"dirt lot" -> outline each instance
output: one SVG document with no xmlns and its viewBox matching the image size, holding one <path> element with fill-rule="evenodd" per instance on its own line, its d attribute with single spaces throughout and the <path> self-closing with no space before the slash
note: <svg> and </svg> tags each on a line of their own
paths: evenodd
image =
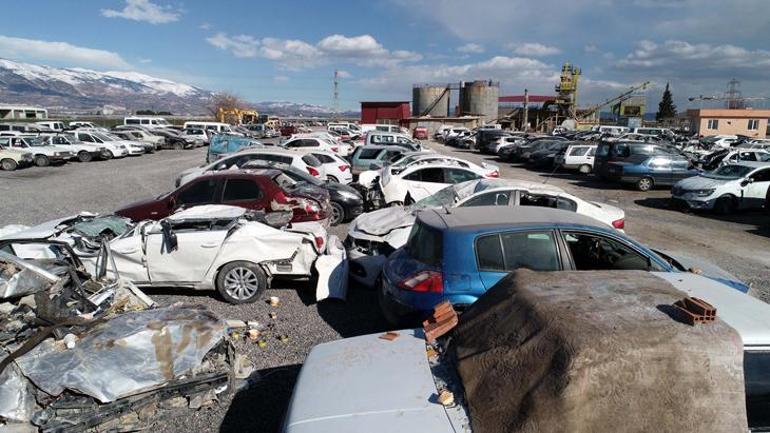
<svg viewBox="0 0 770 433">
<path fill-rule="evenodd" d="M 251 386 L 237 393 L 232 401 L 223 401 L 219 406 L 200 410 L 187 416 L 159 421 L 155 430 L 169 432 L 230 432 L 241 431 L 272 432 L 278 429 L 300 366 L 313 346 L 326 341 L 383 330 L 386 326 L 378 311 L 374 293 L 352 286 L 347 302 L 315 303 L 312 288 L 308 286 L 274 287 L 265 296 L 280 296 L 281 306 L 274 308 L 262 302 L 247 305 L 233 306 L 220 301 L 211 293 L 174 290 L 147 290 L 148 294 L 163 305 L 179 302 L 204 304 L 223 317 L 231 319 L 255 320 L 269 325 L 273 337 L 263 349 L 252 343 L 239 343 L 240 349 L 251 357 L 262 378 Z M 653 247 L 699 256 L 716 263 L 753 286 L 760 297 L 767 301 L 770 297 L 770 218 L 758 212 L 722 217 L 706 214 L 692 214 L 669 210 L 667 204 L 668 190 L 642 193 L 596 182 L 592 177 L 575 174 L 531 171 L 519 166 L 500 163 L 493 157 L 432 144 L 434 149 L 476 161 L 486 161 L 500 166 L 502 177 L 549 182 L 585 199 L 610 203 L 626 210 L 626 230 L 628 234 Z M 184 151 L 163 151 L 157 154 L 118 160 L 87 163 L 70 163 L 62 167 L 33 168 L 12 172 L 0 172 L 0 226 L 15 223 L 30 225 L 83 211 L 110 212 L 120 205 L 170 190 L 178 171 L 204 163 L 205 149 Z M 341 236 L 345 234 L 345 226 L 331 230 Z M 287 342 L 279 341 L 281 334 L 290 337 Z M 276 320 L 269 317 L 271 311 L 277 312 Z"/>
</svg>

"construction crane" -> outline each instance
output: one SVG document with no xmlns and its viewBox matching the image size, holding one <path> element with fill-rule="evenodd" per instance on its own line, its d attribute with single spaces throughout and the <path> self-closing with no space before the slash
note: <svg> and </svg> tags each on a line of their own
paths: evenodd
<svg viewBox="0 0 770 433">
<path fill-rule="evenodd" d="M 645 89 L 652 83 L 646 81 L 639 85 L 633 86 L 625 92 L 613 98 L 608 99 L 598 104 L 592 106 L 583 112 L 581 116 L 576 119 L 578 123 L 592 116 L 603 107 L 622 102 L 632 97 L 634 93 Z"/>
</svg>

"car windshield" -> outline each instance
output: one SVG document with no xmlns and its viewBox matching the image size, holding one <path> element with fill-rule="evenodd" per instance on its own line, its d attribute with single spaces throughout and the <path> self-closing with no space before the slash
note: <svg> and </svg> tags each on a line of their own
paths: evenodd
<svg viewBox="0 0 770 433">
<path fill-rule="evenodd" d="M 450 208 L 454 206 L 458 199 L 458 195 L 455 189 L 455 185 L 452 185 L 440 190 L 433 194 L 418 201 L 412 205 L 412 209 L 419 210 L 429 208 L 445 207 Z"/>
<path fill-rule="evenodd" d="M 299 170 L 292 167 L 288 167 L 290 168 L 284 169 L 283 174 L 287 175 L 297 182 L 306 182 L 311 184 L 315 186 L 322 186 L 323 182 L 312 176 Z"/>
<path fill-rule="evenodd" d="M 718 179 L 737 179 L 745 177 L 752 169 L 752 167 L 745 166 L 741 165 L 726 165 L 712 172 L 703 174 L 704 177 Z"/>
<path fill-rule="evenodd" d="M 94 136 L 102 140 L 103 141 L 117 141 L 121 140 L 120 138 L 110 134 L 98 133 L 93 133 Z"/>
<path fill-rule="evenodd" d="M 395 163 L 392 164 L 392 168 L 403 168 L 410 164 L 412 162 L 425 155 L 411 155 L 402 158 Z"/>
</svg>

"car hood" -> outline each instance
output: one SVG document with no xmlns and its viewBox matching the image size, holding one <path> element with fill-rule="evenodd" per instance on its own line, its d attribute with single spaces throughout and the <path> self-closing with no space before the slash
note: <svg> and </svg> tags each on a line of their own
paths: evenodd
<svg viewBox="0 0 770 433">
<path fill-rule="evenodd" d="M 750 287 L 730 273 L 715 264 L 707 261 L 700 258 L 694 257 L 678 251 L 671 251 L 656 249 L 654 252 L 665 258 L 673 259 L 679 266 L 674 266 L 682 271 L 697 273 L 708 278 L 722 283 L 744 293 L 749 291 Z"/>
<path fill-rule="evenodd" d="M 709 178 L 701 176 L 696 176 L 692 177 L 686 178 L 677 183 L 676 186 L 680 187 L 687 190 L 691 190 L 710 189 L 718 187 L 723 185 L 733 180 L 726 180 Z"/>
<path fill-rule="evenodd" d="M 352 193 L 356 194 L 358 197 L 361 194 L 354 188 L 347 185 L 335 182 L 328 182 L 325 184 L 325 188 L 330 191 L 336 191 Z"/>
<path fill-rule="evenodd" d="M 374 334 L 345 339 L 319 345 L 312 350 L 306 360 L 299 376 L 285 420 L 284 433 L 330 432 L 351 433 L 365 431 L 369 433 L 404 431 L 427 433 L 444 433 L 455 432 L 443 407 L 435 401 L 437 391 L 427 358 L 425 341 L 420 330 L 401 330 L 397 339 L 390 341 L 379 337 L 383 334 Z"/>
<path fill-rule="evenodd" d="M 325 199 L 329 200 L 329 192 L 325 189 L 323 187 L 319 187 L 306 182 L 299 182 L 286 191 L 293 195 L 298 195 L 311 198 L 318 199 L 318 198 Z"/>
<path fill-rule="evenodd" d="M 383 236 L 398 228 L 408 227 L 414 224 L 415 218 L 410 207 L 388 207 L 364 214 L 356 218 L 354 227 L 358 230 L 371 235 Z"/>
</svg>

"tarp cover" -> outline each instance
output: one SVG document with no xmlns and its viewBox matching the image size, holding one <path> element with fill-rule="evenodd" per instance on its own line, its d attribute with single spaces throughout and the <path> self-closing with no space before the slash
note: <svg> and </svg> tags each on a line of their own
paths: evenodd
<svg viewBox="0 0 770 433">
<path fill-rule="evenodd" d="M 718 319 L 714 323 L 693 327 L 673 320 L 666 312 L 672 304 L 687 295 L 648 272 L 561 272 L 543 273 L 521 270 L 504 279 L 484 295 L 464 314 L 451 342 L 469 405 L 474 433 L 546 432 L 746 432 L 747 426 L 743 379 L 742 341 L 736 331 Z"/>
</svg>

